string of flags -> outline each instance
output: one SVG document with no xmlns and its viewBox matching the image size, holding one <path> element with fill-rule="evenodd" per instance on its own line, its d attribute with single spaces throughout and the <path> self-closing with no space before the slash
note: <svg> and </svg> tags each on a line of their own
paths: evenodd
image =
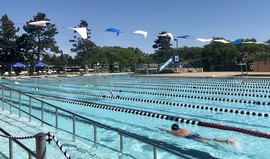
<svg viewBox="0 0 270 159">
<path fill-rule="evenodd" d="M 223 39 L 216 39 L 210 38 L 206 39 L 202 38 L 196 38 L 189 35 L 182 35 L 180 36 L 176 36 L 177 39 L 191 39 L 196 40 L 202 42 L 212 42 L 212 41 L 216 42 L 225 43 L 225 44 L 229 43 L 238 45 L 241 44 L 245 43 L 250 44 L 261 44 L 265 45 L 270 46 L 270 44 L 268 43 L 263 42 L 245 41 L 245 42 L 239 39 L 235 40 L 236 41 L 231 41 Z M 85 27 L 79 27 L 71 28 L 73 27 L 68 27 L 68 29 L 71 29 L 77 32 L 83 39 L 87 39 L 87 28 Z M 51 23 L 50 21 L 43 20 L 39 21 L 29 22 L 28 25 L 45 27 L 46 26 L 50 25 Z M 120 29 L 113 28 L 109 28 L 103 31 L 116 33 L 117 38 L 120 34 L 121 33 L 126 33 L 121 31 Z M 146 39 L 148 35 L 149 36 L 148 32 L 141 30 L 137 30 L 131 33 L 137 35 L 141 35 Z M 166 34 L 161 34 L 151 35 L 154 36 L 158 36 L 169 37 L 173 42 L 174 38 L 174 37 L 172 33 L 164 33 Z M 101 30 L 97 30 L 95 31 L 99 31 Z"/>
</svg>

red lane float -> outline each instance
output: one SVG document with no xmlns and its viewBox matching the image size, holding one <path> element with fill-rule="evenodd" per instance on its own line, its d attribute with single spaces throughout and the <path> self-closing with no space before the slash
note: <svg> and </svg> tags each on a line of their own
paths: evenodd
<svg viewBox="0 0 270 159">
<path fill-rule="evenodd" d="M 245 129 L 239 128 L 228 126 L 215 124 L 211 123 L 203 122 L 199 122 L 198 125 L 199 126 L 214 128 L 218 129 L 227 130 L 238 132 L 239 132 L 255 136 L 260 137 L 266 138 L 270 139 L 270 134 L 260 132 L 256 131 L 249 130 Z"/>
</svg>

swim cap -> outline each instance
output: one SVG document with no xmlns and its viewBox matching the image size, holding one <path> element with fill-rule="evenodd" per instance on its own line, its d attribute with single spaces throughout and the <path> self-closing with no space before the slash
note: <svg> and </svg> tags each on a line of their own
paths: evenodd
<svg viewBox="0 0 270 159">
<path fill-rule="evenodd" d="M 179 128 L 178 124 L 174 124 L 171 126 L 171 130 L 178 130 Z"/>
</svg>

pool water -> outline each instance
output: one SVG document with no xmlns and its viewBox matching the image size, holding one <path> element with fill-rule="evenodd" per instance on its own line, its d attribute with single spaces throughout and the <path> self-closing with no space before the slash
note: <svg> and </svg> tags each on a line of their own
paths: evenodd
<svg viewBox="0 0 270 159">
<path fill-rule="evenodd" d="M 12 81 L 2 80 L 1 82 L 7 86 L 35 96 L 47 102 L 104 124 L 133 133 L 165 145 L 169 145 L 173 150 L 177 149 L 193 158 L 229 158 L 268 158 L 270 145 L 270 139 L 250 135 L 238 132 L 217 129 L 167 120 L 160 118 L 141 115 L 126 112 L 104 109 L 78 104 L 74 101 L 99 105 L 103 105 L 128 109 L 137 110 L 198 121 L 246 129 L 270 134 L 269 123 L 269 107 L 268 100 L 270 80 L 266 79 L 248 79 L 247 83 L 242 83 L 241 79 L 198 78 L 175 78 L 141 77 L 130 75 L 98 75 L 94 76 L 88 76 L 68 78 L 39 78 L 19 79 L 19 85 L 13 85 Z M 204 143 L 177 137 L 158 130 L 156 127 L 160 127 L 169 129 L 173 123 L 177 123 L 182 127 L 186 128 L 203 136 L 214 138 L 230 138 L 236 141 L 238 146 L 235 148 L 227 144 L 214 142 Z M 133 151 L 138 154 L 135 158 L 150 158 L 152 151 L 146 146 L 131 140 L 132 145 L 125 149 L 127 153 Z M 91 136 L 92 130 L 86 128 L 88 124 L 82 123 L 77 125 L 76 131 L 79 136 Z M 105 144 L 112 143 L 113 146 L 117 147 L 118 143 L 111 139 L 116 137 L 113 133 L 101 133 L 100 139 Z M 62 117 L 59 121 L 59 127 L 64 130 L 72 129 L 70 124 L 65 124 L 70 122 L 62 111 Z M 222 111 L 214 111 L 209 108 L 226 109 L 233 110 L 233 113 Z M 111 98 L 109 90 L 113 91 L 117 98 Z M 45 115 L 45 121 L 54 120 Z M 168 154 L 159 156 L 165 158 L 171 158 Z M 244 114 L 239 113 L 235 113 L 236 110 L 245 112 Z M 247 111 L 256 115 L 246 115 Z M 13 96 L 16 100 L 19 97 L 14 94 Z M 22 99 L 23 102 L 28 103 L 27 99 Z M 32 112 L 38 114 L 38 109 Z M 64 99 L 70 101 L 65 103 Z M 139 153 L 143 151 L 145 155 Z M 39 103 L 33 103 L 34 106 Z M 200 109 L 204 108 L 208 107 L 209 109 Z M 27 111 L 27 107 L 23 108 Z M 80 142 L 88 142 L 84 140 Z M 258 115 L 260 113 L 264 115 Z"/>
</svg>

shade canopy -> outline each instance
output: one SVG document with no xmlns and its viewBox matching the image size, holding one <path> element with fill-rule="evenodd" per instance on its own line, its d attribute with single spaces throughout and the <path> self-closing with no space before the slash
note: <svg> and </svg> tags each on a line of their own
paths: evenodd
<svg viewBox="0 0 270 159">
<path fill-rule="evenodd" d="M 41 62 L 37 62 L 39 63 L 34 64 L 34 67 L 47 67 L 49 65 Z"/>
<path fill-rule="evenodd" d="M 19 62 L 16 63 L 12 64 L 11 67 L 25 67 L 27 66 Z"/>
</svg>

